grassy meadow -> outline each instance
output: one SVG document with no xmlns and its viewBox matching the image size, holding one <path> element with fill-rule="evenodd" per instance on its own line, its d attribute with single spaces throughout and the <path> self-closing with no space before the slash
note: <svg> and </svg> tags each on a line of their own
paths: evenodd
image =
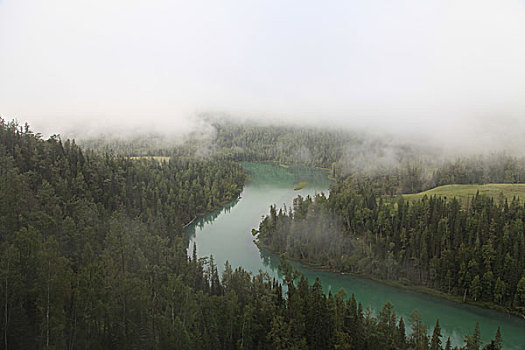
<svg viewBox="0 0 525 350">
<path fill-rule="evenodd" d="M 455 197 L 460 200 L 464 204 L 466 204 L 468 200 L 474 197 L 478 191 L 480 195 L 488 196 L 497 199 L 502 195 L 510 201 L 515 197 L 519 197 L 522 204 L 525 200 L 525 184 L 509 184 L 497 183 L 495 184 L 473 185 L 450 185 L 440 186 L 423 192 L 412 194 L 404 194 L 403 198 L 409 201 L 412 201 L 420 199 L 425 195 L 430 197 L 435 195 L 442 197 L 446 197 L 451 199 Z"/>
</svg>

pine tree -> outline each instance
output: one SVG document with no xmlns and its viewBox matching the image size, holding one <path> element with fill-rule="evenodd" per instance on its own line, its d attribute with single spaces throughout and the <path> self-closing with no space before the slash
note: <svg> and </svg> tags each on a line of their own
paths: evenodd
<svg viewBox="0 0 525 350">
<path fill-rule="evenodd" d="M 466 346 L 466 350 L 479 350 L 482 344 L 481 341 L 480 337 L 480 333 L 479 322 L 476 322 L 475 328 L 474 332 L 472 336 L 468 335 L 467 335 L 465 340 Z"/>
<path fill-rule="evenodd" d="M 497 350 L 501 350 L 502 348 L 502 339 L 500 327 L 498 325 L 498 328 L 495 337 L 494 341 L 495 349 Z"/>
<path fill-rule="evenodd" d="M 442 349 L 441 342 L 441 334 L 439 322 L 439 319 L 438 319 L 434 328 L 431 340 L 430 350 L 440 350 Z"/>
</svg>

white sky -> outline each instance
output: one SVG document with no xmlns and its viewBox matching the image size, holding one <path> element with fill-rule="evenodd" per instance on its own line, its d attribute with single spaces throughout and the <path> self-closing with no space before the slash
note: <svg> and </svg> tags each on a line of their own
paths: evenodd
<svg viewBox="0 0 525 350">
<path fill-rule="evenodd" d="M 31 122 L 35 129 L 63 131 L 69 126 L 100 129 L 129 125 L 142 129 L 154 127 L 171 132 L 187 130 L 191 116 L 201 112 L 217 112 L 243 117 L 378 128 L 390 131 L 438 131 L 447 137 L 472 139 L 499 129 L 498 137 L 525 137 L 525 98 L 525 2 L 521 0 L 416 0 L 410 1 L 376 0 L 314 1 L 296 0 L 237 1 L 111 0 L 0 0 L 0 112 L 5 118 Z"/>
</svg>

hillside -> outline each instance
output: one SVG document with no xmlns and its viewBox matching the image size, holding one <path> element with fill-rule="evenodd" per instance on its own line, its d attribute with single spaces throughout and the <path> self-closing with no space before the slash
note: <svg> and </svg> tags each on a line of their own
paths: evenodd
<svg viewBox="0 0 525 350">
<path fill-rule="evenodd" d="M 440 186 L 429 190 L 413 194 L 404 194 L 403 198 L 407 200 L 412 201 L 420 199 L 426 195 L 430 197 L 435 196 L 451 198 L 455 197 L 461 200 L 464 205 L 469 198 L 473 198 L 479 190 L 479 195 L 484 195 L 490 197 L 497 198 L 502 195 L 509 200 L 511 200 L 515 197 L 519 197 L 521 202 L 525 202 L 525 184 L 510 184 L 496 183 L 492 184 L 479 185 L 475 184 L 471 185 L 455 185 L 457 184 Z"/>
</svg>

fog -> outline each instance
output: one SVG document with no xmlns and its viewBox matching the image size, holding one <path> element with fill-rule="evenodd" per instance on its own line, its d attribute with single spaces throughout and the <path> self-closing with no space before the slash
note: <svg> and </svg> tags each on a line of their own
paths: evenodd
<svg viewBox="0 0 525 350">
<path fill-rule="evenodd" d="M 343 1 L 332 2 L 308 1 L 149 1 L 119 0 L 107 1 L 85 0 L 0 0 L 0 112 L 4 118 L 30 122 L 36 131 L 77 136 L 107 133 L 160 132 L 171 135 L 181 135 L 203 127 L 198 116 L 204 113 L 220 114 L 267 123 L 297 123 L 363 130 L 431 143 L 462 151 L 523 148 L 525 136 L 525 2 L 521 0 Z"/>
</svg>

